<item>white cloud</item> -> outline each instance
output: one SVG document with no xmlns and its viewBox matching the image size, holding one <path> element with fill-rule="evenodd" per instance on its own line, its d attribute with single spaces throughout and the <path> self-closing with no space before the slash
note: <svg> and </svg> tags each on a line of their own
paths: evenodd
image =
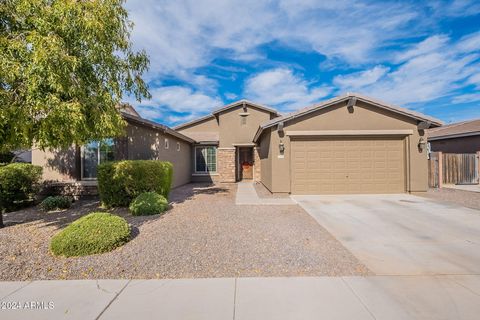
<svg viewBox="0 0 480 320">
<path fill-rule="evenodd" d="M 278 68 L 265 71 L 247 79 L 245 87 L 245 96 L 250 99 L 265 104 L 277 107 L 285 111 L 290 110 L 316 102 L 328 95 L 331 91 L 331 88 L 326 86 L 319 86 L 309 87 L 309 84 L 299 75 L 295 75 L 291 69 L 285 68 Z"/>
<path fill-rule="evenodd" d="M 469 34 L 461 38 L 460 40 L 456 45 L 456 50 L 460 51 L 461 52 L 469 52 L 480 51 L 480 31 L 470 34 Z"/>
<path fill-rule="evenodd" d="M 135 25 L 132 37 L 135 48 L 147 50 L 151 60 L 151 68 L 146 79 L 160 82 L 168 78 L 188 83 L 189 87 L 173 86 L 152 90 L 153 100 L 144 104 L 147 113 L 156 110 L 170 110 L 200 114 L 213 106 L 222 105 L 218 92 L 220 76 L 208 75 L 204 69 L 217 63 L 216 59 L 236 60 L 240 65 L 263 66 L 269 57 L 261 47 L 273 43 L 304 52 L 315 52 L 328 58 L 321 65 L 341 65 L 345 68 L 366 69 L 359 72 L 336 76 L 334 82 L 341 90 L 359 91 L 400 104 L 427 101 L 452 94 L 467 85 L 480 86 L 478 75 L 479 66 L 477 52 L 480 47 L 480 32 L 472 33 L 455 42 L 446 34 L 433 35 L 399 52 L 395 48 L 402 43 L 423 37 L 446 17 L 468 16 L 480 12 L 480 2 L 472 0 L 442 1 L 423 4 L 412 2 L 338 0 L 281 0 L 277 1 L 245 0 L 190 0 L 180 1 L 158 0 L 127 0 L 127 8 Z M 332 90 L 328 85 L 313 85 L 288 68 L 277 68 L 251 76 L 245 81 L 245 93 L 253 100 L 284 108 L 294 108 L 315 102 L 330 94 Z"/>
<path fill-rule="evenodd" d="M 232 100 L 237 99 L 238 95 L 237 97 L 237 94 L 229 92 L 228 92 L 224 94 L 227 99 Z"/>
<path fill-rule="evenodd" d="M 473 37 L 466 37 L 454 43 L 444 36 L 433 36 L 399 54 L 401 63 L 376 81 L 369 84 L 360 85 L 361 81 L 357 84 L 354 79 L 355 74 L 344 75 L 336 79 L 347 79 L 352 81 L 337 82 L 342 90 L 357 90 L 369 95 L 400 104 L 405 104 L 431 101 L 438 98 L 454 94 L 457 90 L 465 87 L 469 81 L 475 81 L 480 65 L 478 61 L 480 55 L 474 52 L 478 49 L 467 45 L 462 41 L 472 41 Z M 364 74 L 373 73 L 377 67 L 363 72 Z"/>
<path fill-rule="evenodd" d="M 452 100 L 452 103 L 457 104 L 475 102 L 480 101 L 480 93 L 474 93 L 470 94 L 466 94 L 460 95 L 455 96 Z"/>
<path fill-rule="evenodd" d="M 179 112 L 190 112 L 197 113 L 206 111 L 223 104 L 220 98 L 210 96 L 198 91 L 195 91 L 190 88 L 179 86 L 168 86 L 164 87 L 161 87 L 150 90 L 152 97 L 150 100 L 142 101 L 141 105 L 145 107 L 166 107 Z"/>
<path fill-rule="evenodd" d="M 159 121 L 164 124 L 168 124 L 177 123 L 190 120 L 196 117 L 207 113 L 213 109 L 223 105 L 223 101 L 218 97 L 208 95 L 202 92 L 196 91 L 188 87 L 176 86 L 166 86 L 157 88 L 150 90 L 152 97 L 150 100 L 143 101 L 139 103 L 133 100 L 127 101 L 131 103 L 143 118 Z M 175 115 L 179 113 L 185 113 L 185 115 Z"/>
<path fill-rule="evenodd" d="M 471 84 L 475 85 L 478 90 L 480 90 L 480 71 L 478 71 L 478 72 L 474 74 L 467 80 L 467 84 Z"/>
<path fill-rule="evenodd" d="M 408 36 L 413 36 L 415 32 L 421 33 L 422 25 L 418 20 L 415 30 L 404 28 L 411 22 L 420 16 L 419 11 L 413 6 L 388 2 L 377 2 L 359 3 L 353 0 L 331 1 L 318 1 L 306 0 L 300 1 L 284 0 L 274 4 L 270 1 L 246 0 L 195 0 L 179 1 L 157 0 L 127 0 L 127 6 L 131 18 L 135 25 L 132 36 L 136 48 L 145 48 L 151 59 L 150 77 L 173 75 L 187 81 L 197 68 L 207 66 L 220 54 L 224 57 L 240 61 L 259 60 L 267 58 L 259 50 L 260 46 L 275 41 L 305 51 L 315 51 L 331 59 L 336 58 L 353 63 L 365 62 L 373 57 L 377 50 L 384 46 L 386 42 Z"/>
<path fill-rule="evenodd" d="M 376 82 L 388 72 L 390 68 L 378 65 L 371 69 L 346 75 L 339 75 L 334 78 L 334 83 L 340 87 L 345 88 L 349 88 L 354 91 L 365 86 L 370 85 Z"/>
<path fill-rule="evenodd" d="M 395 62 L 404 62 L 415 57 L 427 54 L 433 52 L 437 51 L 441 48 L 445 46 L 449 40 L 449 37 L 445 35 L 434 35 L 424 40 L 405 51 L 399 52 L 395 58 Z"/>
<path fill-rule="evenodd" d="M 456 17 L 476 15 L 476 14 L 480 13 L 480 3 L 476 0 L 455 0 L 453 1 L 442 1 L 430 2 L 429 4 L 434 11 L 432 16 L 439 16 Z"/>
</svg>

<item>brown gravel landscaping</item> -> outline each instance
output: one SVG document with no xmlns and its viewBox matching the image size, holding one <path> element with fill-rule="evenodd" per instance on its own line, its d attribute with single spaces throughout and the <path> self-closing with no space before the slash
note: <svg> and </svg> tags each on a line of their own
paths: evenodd
<svg viewBox="0 0 480 320">
<path fill-rule="evenodd" d="M 5 214 L 6 228 L 0 230 L 0 280 L 66 279 L 103 278 L 174 278 L 272 276 L 320 276 L 365 275 L 370 272 L 348 251 L 299 206 L 238 206 L 234 205 L 235 185 L 208 186 L 199 184 L 190 184 L 171 191 L 173 206 L 164 216 L 133 217 L 124 209 L 117 209 L 112 212 L 126 218 L 133 228 L 133 239 L 121 248 L 105 254 L 76 258 L 59 258 L 51 255 L 48 248 L 51 237 L 70 222 L 98 208 L 98 201 L 78 201 L 69 209 L 62 212 L 44 213 L 35 208 Z"/>
<path fill-rule="evenodd" d="M 437 200 L 450 202 L 467 207 L 480 210 L 480 193 L 455 189 L 445 188 L 440 189 L 431 189 L 425 193 L 421 193 L 415 194 L 422 196 L 433 199 Z"/>
</svg>

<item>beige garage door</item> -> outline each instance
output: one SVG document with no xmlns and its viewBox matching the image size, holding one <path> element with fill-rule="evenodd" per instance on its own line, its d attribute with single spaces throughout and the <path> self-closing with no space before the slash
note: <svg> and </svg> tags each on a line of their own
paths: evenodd
<svg viewBox="0 0 480 320">
<path fill-rule="evenodd" d="M 325 139 L 305 140 L 292 140 L 291 146 L 292 150 L 291 158 L 292 190 L 292 194 L 345 194 L 378 193 L 400 193 L 405 192 L 405 163 L 404 142 L 403 138 L 359 138 L 343 137 L 335 138 L 330 137 Z"/>
</svg>

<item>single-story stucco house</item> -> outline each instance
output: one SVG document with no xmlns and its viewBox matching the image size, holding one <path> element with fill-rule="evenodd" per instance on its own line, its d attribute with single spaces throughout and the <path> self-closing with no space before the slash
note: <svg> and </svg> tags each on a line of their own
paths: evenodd
<svg viewBox="0 0 480 320">
<path fill-rule="evenodd" d="M 428 130 L 428 142 L 430 143 L 431 151 L 435 152 L 454 153 L 473 153 L 480 152 L 480 119 L 472 120 L 449 124 L 441 127 L 433 128 Z"/>
<path fill-rule="evenodd" d="M 170 128 L 141 118 L 132 108 L 123 114 L 128 124 L 126 137 L 79 147 L 59 152 L 44 152 L 36 149 L 32 154 L 32 162 L 45 168 L 44 178 L 48 180 L 67 181 L 95 180 L 95 165 L 105 160 L 122 159 L 154 159 L 171 161 L 174 166 L 174 187 L 193 181 L 234 182 L 244 180 L 251 180 L 260 182 L 273 193 L 310 194 L 422 192 L 428 190 L 427 154 L 425 130 L 443 124 L 438 120 L 420 113 L 388 104 L 357 94 L 346 94 L 286 115 L 280 115 L 275 109 L 246 100 L 242 100 L 226 105 L 201 118 Z M 111 149 L 110 153 L 103 155 L 104 151 Z M 106 142 L 109 147 L 103 147 Z"/>
</svg>

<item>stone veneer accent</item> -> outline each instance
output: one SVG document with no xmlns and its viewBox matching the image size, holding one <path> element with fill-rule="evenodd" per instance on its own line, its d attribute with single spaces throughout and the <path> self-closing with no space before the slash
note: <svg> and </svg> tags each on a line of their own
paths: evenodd
<svg viewBox="0 0 480 320">
<path fill-rule="evenodd" d="M 236 148 L 217 148 L 217 161 L 218 167 L 217 171 L 219 175 L 219 182 L 236 182 L 235 172 L 236 174 L 236 168 L 235 164 L 236 160 Z"/>
<path fill-rule="evenodd" d="M 254 147 L 253 149 L 254 157 L 254 181 L 256 181 L 260 182 L 261 180 L 261 160 L 259 154 L 259 149 L 258 147 Z"/>
</svg>

